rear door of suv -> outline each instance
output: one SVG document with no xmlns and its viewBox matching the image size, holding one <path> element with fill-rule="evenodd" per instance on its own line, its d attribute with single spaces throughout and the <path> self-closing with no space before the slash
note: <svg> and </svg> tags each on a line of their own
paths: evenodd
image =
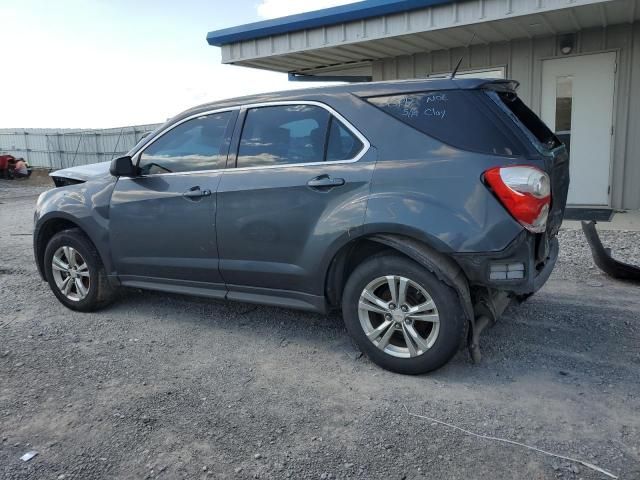
<svg viewBox="0 0 640 480">
<path fill-rule="evenodd" d="M 324 278 L 317 273 L 331 249 L 362 228 L 369 187 L 375 163 L 375 153 L 365 138 L 337 112 L 319 102 L 274 102 L 243 107 L 237 123 L 228 164 L 218 188 L 217 230 L 221 273 L 229 289 L 228 298 L 242 300 L 260 299 L 269 303 L 278 303 L 275 298 L 281 297 L 298 298 L 300 308 L 307 308 L 323 294 Z M 299 293 L 290 296 L 286 291 Z"/>
</svg>

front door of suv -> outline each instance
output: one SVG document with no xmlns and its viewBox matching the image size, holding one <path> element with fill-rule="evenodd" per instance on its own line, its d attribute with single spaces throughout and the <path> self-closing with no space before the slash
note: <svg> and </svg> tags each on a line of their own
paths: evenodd
<svg viewBox="0 0 640 480">
<path fill-rule="evenodd" d="M 200 115 L 178 123 L 149 144 L 136 156 L 140 174 L 133 178 L 119 178 L 113 191 L 110 212 L 110 240 L 114 262 L 120 279 L 124 285 L 163 289 L 162 285 L 172 284 L 172 290 L 180 291 L 180 287 L 198 288 L 213 296 L 224 296 L 226 291 L 218 269 L 218 253 L 215 228 L 216 190 L 226 163 L 230 138 L 238 111 L 228 111 Z"/>
<path fill-rule="evenodd" d="M 350 236 L 355 236 L 362 227 L 369 188 L 375 162 L 375 150 L 369 147 L 368 141 L 335 112 L 318 103 L 271 104 L 248 108 L 241 114 L 242 130 L 238 144 L 235 167 L 225 170 L 218 189 L 217 227 L 221 272 L 229 290 L 228 298 L 278 303 L 274 298 L 289 297 L 288 305 L 293 305 L 292 298 L 297 298 L 303 308 L 323 294 L 324 282 L 320 270 L 332 248 Z M 287 292 L 298 292 L 290 296 Z"/>
</svg>

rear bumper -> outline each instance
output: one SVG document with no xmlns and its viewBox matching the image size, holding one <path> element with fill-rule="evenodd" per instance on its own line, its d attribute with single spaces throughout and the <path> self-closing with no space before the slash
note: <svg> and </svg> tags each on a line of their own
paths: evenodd
<svg viewBox="0 0 640 480">
<path fill-rule="evenodd" d="M 480 286 L 505 291 L 519 295 L 533 294 L 545 284 L 552 272 L 557 260 L 559 249 L 558 239 L 554 236 L 547 243 L 542 239 L 523 231 L 506 249 L 500 252 L 465 254 L 454 254 L 453 256 L 465 273 L 471 286 Z M 492 266 L 509 265 L 519 265 L 523 266 L 522 278 L 512 279 L 491 279 Z"/>
</svg>

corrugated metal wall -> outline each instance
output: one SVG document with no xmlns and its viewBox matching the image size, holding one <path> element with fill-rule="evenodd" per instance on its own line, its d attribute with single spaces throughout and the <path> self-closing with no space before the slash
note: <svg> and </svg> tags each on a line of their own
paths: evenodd
<svg viewBox="0 0 640 480">
<path fill-rule="evenodd" d="M 614 138 L 611 189 L 611 201 L 614 208 L 640 209 L 640 118 L 640 22 L 580 31 L 576 35 L 576 41 L 573 54 L 583 54 L 617 50 L 618 58 L 618 68 L 616 76 L 616 95 L 614 107 Z M 373 80 L 387 80 L 423 77 L 435 73 L 450 72 L 460 57 L 464 56 L 461 69 L 483 68 L 505 66 L 508 77 L 519 81 L 521 85 L 519 91 L 521 98 L 538 114 L 541 108 L 542 72 L 542 60 L 561 56 L 559 46 L 560 35 L 481 45 L 475 45 L 468 49 L 463 48 L 391 58 L 375 61 L 373 65 Z"/>
<path fill-rule="evenodd" d="M 155 129 L 160 124 L 151 124 L 107 129 L 78 130 L 58 129 L 0 129 L 0 153 L 8 153 L 17 157 L 23 157 L 33 166 L 57 169 L 112 160 L 116 156 L 126 154 L 146 133 Z"/>
</svg>

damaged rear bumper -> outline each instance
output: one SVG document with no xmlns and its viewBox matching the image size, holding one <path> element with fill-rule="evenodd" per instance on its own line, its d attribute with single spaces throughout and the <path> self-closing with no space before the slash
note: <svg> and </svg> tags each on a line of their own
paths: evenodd
<svg viewBox="0 0 640 480">
<path fill-rule="evenodd" d="M 500 252 L 465 254 L 454 254 L 453 256 L 465 273 L 471 286 L 480 286 L 512 293 L 518 295 L 529 295 L 537 291 L 545 284 L 552 272 L 558 258 L 559 246 L 556 236 L 551 238 L 532 235 L 523 231 L 506 249 Z"/>
</svg>

